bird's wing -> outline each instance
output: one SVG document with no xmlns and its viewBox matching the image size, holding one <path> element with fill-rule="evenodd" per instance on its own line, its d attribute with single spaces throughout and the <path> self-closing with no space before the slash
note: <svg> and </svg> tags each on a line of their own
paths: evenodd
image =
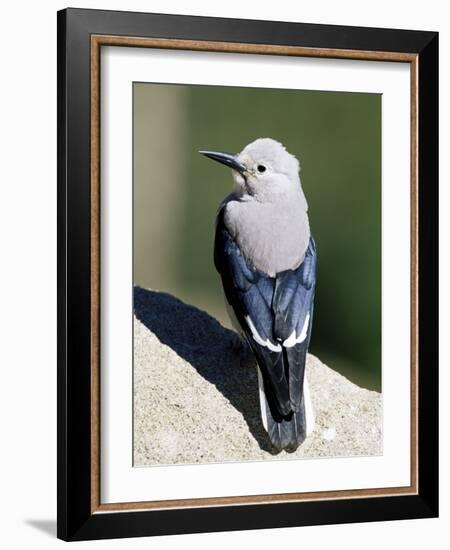
<svg viewBox="0 0 450 550">
<path fill-rule="evenodd" d="M 288 270 L 277 275 L 272 305 L 272 309 L 274 313 L 274 334 L 276 338 L 282 341 L 287 358 L 290 403 L 294 411 L 300 411 L 303 394 L 303 384 L 306 356 L 310 341 L 314 302 L 314 298 L 316 275 L 316 249 L 314 239 L 311 237 L 303 262 L 296 270 Z"/>
<path fill-rule="evenodd" d="M 238 246 L 228 231 L 224 222 L 224 207 L 218 212 L 214 250 L 214 261 L 221 278 L 227 301 L 231 306 L 256 357 L 259 368 L 260 397 L 263 422 L 273 444 L 279 449 L 294 450 L 304 440 L 314 421 L 309 415 L 303 392 L 306 357 L 311 333 L 316 272 L 316 249 L 312 237 L 302 263 L 296 270 L 288 270 L 271 277 L 250 267 Z"/>
<path fill-rule="evenodd" d="M 218 212 L 214 250 L 214 257 L 216 269 L 220 273 L 226 298 L 233 309 L 237 319 L 245 335 L 255 354 L 265 382 L 269 401 L 275 404 L 279 414 L 284 415 L 290 413 L 289 388 L 283 361 L 282 346 L 273 337 L 274 318 L 272 307 L 272 301 L 275 289 L 275 279 L 251 269 L 248 265 L 238 246 L 229 233 L 224 222 L 224 207 Z"/>
<path fill-rule="evenodd" d="M 315 277 L 315 246 L 311 239 L 304 261 L 297 270 L 290 270 L 279 274 L 274 278 L 250 268 L 238 246 L 229 233 L 224 222 L 224 207 L 218 213 L 214 251 L 215 265 L 221 276 L 226 297 L 234 312 L 255 354 L 263 376 L 268 401 L 274 414 L 285 416 L 294 411 L 298 411 L 302 402 L 304 368 L 311 327 Z"/>
</svg>

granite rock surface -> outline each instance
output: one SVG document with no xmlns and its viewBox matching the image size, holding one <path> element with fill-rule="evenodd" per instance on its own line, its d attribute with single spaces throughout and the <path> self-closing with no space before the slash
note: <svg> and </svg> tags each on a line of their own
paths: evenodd
<svg viewBox="0 0 450 550">
<path fill-rule="evenodd" d="M 306 368 L 316 420 L 315 430 L 294 453 L 278 452 L 271 446 L 261 421 L 256 368 L 252 361 L 242 362 L 236 347 L 236 334 L 222 326 L 208 314 L 165 293 L 136 288 L 134 296 L 135 313 L 134 326 L 134 466 L 157 464 L 203 463 L 232 461 L 290 459 L 301 457 L 340 457 L 382 455 L 382 398 L 380 393 L 360 388 L 324 364 L 316 356 L 308 355 Z"/>
</svg>

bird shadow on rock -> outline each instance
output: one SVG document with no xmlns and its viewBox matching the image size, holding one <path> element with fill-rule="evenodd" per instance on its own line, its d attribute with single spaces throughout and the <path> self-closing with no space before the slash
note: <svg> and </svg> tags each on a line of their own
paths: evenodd
<svg viewBox="0 0 450 550">
<path fill-rule="evenodd" d="M 280 453 L 272 445 L 262 425 L 260 414 L 258 384 L 256 368 L 241 365 L 239 353 L 236 349 L 237 334 L 225 328 L 215 319 L 208 314 L 190 305 L 186 304 L 171 294 L 134 287 L 134 310 L 136 318 L 156 336 L 161 343 L 165 344 L 196 369 L 199 375 L 216 387 L 235 409 L 241 413 L 247 424 L 250 432 L 262 450 L 274 455 Z M 205 410 L 205 418 L 208 418 L 208 410 Z"/>
</svg>

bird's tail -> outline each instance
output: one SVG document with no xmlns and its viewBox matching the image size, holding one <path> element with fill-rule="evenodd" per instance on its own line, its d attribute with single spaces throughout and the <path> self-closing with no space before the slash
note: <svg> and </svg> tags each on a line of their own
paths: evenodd
<svg viewBox="0 0 450 550">
<path fill-rule="evenodd" d="M 265 391 L 263 378 L 258 366 L 259 395 L 260 399 L 261 414 L 264 427 L 268 434 L 273 446 L 279 450 L 285 449 L 288 452 L 294 452 L 298 447 L 313 430 L 315 423 L 314 415 L 312 407 L 307 378 L 305 372 L 303 387 L 303 395 L 300 406 L 298 411 L 292 411 L 288 415 L 282 416 L 276 411 L 272 410 L 267 399 Z"/>
</svg>

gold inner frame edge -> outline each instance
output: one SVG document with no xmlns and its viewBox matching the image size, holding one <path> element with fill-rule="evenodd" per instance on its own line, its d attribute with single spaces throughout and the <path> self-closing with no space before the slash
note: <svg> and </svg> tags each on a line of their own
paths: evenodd
<svg viewBox="0 0 450 550">
<path fill-rule="evenodd" d="M 91 469 L 91 513 L 116 512 L 138 510 L 153 510 L 226 506 L 233 505 L 267 504 L 321 500 L 414 495 L 418 493 L 418 222 L 418 55 L 409 53 L 325 48 L 311 48 L 299 46 L 277 45 L 138 37 L 94 34 L 91 38 L 90 73 L 90 130 L 91 238 L 90 242 L 91 254 Z M 410 270 L 411 296 L 411 384 L 410 391 L 411 413 L 410 486 L 296 493 L 291 493 L 222 497 L 111 503 L 101 503 L 100 496 L 100 330 L 100 91 L 100 51 L 102 46 L 159 48 L 181 50 L 327 58 L 399 62 L 410 63 L 410 149 L 411 175 L 410 198 L 411 261 Z"/>
</svg>

